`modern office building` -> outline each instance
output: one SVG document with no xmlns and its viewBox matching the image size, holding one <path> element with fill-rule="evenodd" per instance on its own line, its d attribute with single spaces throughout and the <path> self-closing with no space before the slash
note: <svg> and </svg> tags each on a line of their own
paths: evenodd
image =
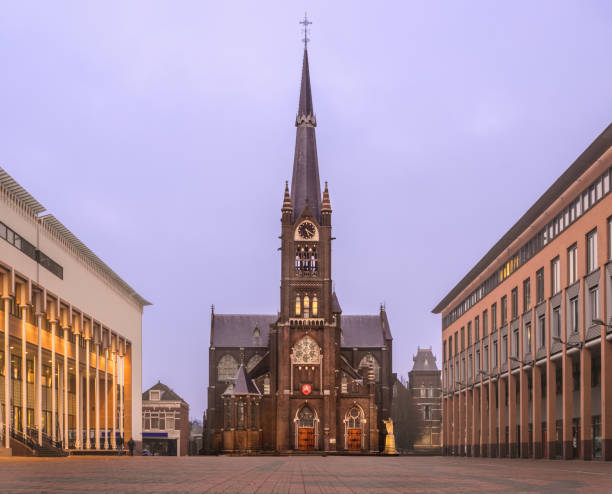
<svg viewBox="0 0 612 494">
<path fill-rule="evenodd" d="M 344 315 L 332 285 L 332 210 L 327 183 L 321 191 L 315 133 L 317 121 L 314 113 L 309 73 L 308 52 L 304 50 L 301 88 L 296 122 L 296 136 L 291 193 L 286 183 L 281 213 L 281 254 L 280 311 L 276 314 L 212 314 L 210 330 L 208 408 L 206 415 L 206 448 L 210 451 L 242 452 L 263 450 L 285 452 L 310 450 L 361 453 L 380 452 L 384 447 L 385 426 L 382 421 L 390 417 L 392 394 L 392 338 L 385 308 L 371 315 Z"/>
<path fill-rule="evenodd" d="M 190 437 L 189 406 L 179 395 L 163 383 L 159 382 L 142 394 L 142 427 L 143 449 L 149 450 L 153 455 L 166 456 L 184 456 L 188 454 Z"/>
<path fill-rule="evenodd" d="M 432 312 L 442 314 L 443 374 L 443 451 L 449 455 L 554 458 L 612 459 L 612 193 L 612 124 L 600 135 L 444 298 Z M 520 194 L 520 183 L 513 189 L 507 192 Z"/>
<path fill-rule="evenodd" d="M 414 444 L 414 451 L 422 453 L 439 454 L 441 450 L 442 394 L 441 371 L 437 368 L 436 359 L 431 348 L 418 348 L 417 353 L 413 358 L 413 367 L 409 374 L 409 389 L 414 403 L 423 417 L 423 431 Z"/>
<path fill-rule="evenodd" d="M 4 454 L 10 453 L 11 445 L 17 454 L 47 454 L 53 451 L 104 449 L 115 448 L 117 436 L 141 442 L 141 405 L 142 317 L 143 307 L 149 304 L 52 215 L 45 213 L 45 208 L 2 169 L 0 169 L 0 281 L 2 317 L 0 321 L 0 388 L 2 445 Z"/>
</svg>

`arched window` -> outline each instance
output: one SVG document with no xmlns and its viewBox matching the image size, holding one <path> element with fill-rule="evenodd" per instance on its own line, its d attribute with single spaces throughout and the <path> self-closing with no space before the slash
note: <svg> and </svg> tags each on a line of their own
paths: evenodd
<svg viewBox="0 0 612 494">
<path fill-rule="evenodd" d="M 359 366 L 360 369 L 363 369 L 363 375 L 368 376 L 369 369 L 371 364 L 373 365 L 374 375 L 374 382 L 380 382 L 380 366 L 376 358 L 371 354 L 366 354 L 361 360 Z"/>
<path fill-rule="evenodd" d="M 298 428 L 314 428 L 314 423 L 315 417 L 312 409 L 305 405 L 300 411 L 298 415 Z"/>
<path fill-rule="evenodd" d="M 317 316 L 318 312 L 318 301 L 317 296 L 315 296 L 313 297 L 312 306 L 312 312 L 313 316 Z"/>
<path fill-rule="evenodd" d="M 254 369 L 257 364 L 261 361 L 262 357 L 261 355 L 255 354 L 249 360 L 245 369 L 249 372 L 253 369 Z"/>
<path fill-rule="evenodd" d="M 219 361 L 217 367 L 217 381 L 226 381 L 234 379 L 237 373 L 239 367 L 237 360 L 232 356 L 226 353 Z"/>
<path fill-rule="evenodd" d="M 347 424 L 348 429 L 356 429 L 361 428 L 361 410 L 357 407 L 352 407 L 347 413 L 347 418 L 346 416 Z"/>
<path fill-rule="evenodd" d="M 296 296 L 295 315 L 298 316 L 301 314 L 301 300 L 299 295 Z"/>
<path fill-rule="evenodd" d="M 304 296 L 304 300 L 303 304 L 304 308 L 304 318 L 308 319 L 310 316 L 310 300 L 309 296 Z"/>
<path fill-rule="evenodd" d="M 307 335 L 297 342 L 293 348 L 293 364 L 318 364 L 320 360 L 320 348 L 314 339 Z"/>
</svg>

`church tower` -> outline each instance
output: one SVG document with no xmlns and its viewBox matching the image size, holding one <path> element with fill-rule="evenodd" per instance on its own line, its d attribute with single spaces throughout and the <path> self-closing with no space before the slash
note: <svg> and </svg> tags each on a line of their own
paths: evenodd
<svg viewBox="0 0 612 494">
<path fill-rule="evenodd" d="M 336 413 L 335 392 L 340 355 L 340 314 L 332 313 L 331 242 L 331 206 L 327 184 L 322 195 L 319 173 L 315 132 L 316 118 L 313 107 L 309 68 L 308 52 L 305 46 L 298 111 L 296 118 L 296 140 L 291 188 L 286 182 L 281 218 L 282 234 L 281 284 L 280 289 L 281 309 L 276 327 L 277 346 L 272 352 L 275 363 L 271 368 L 276 369 L 278 390 L 277 412 L 278 416 L 277 450 L 304 449 L 335 450 Z M 302 422 L 313 426 L 299 427 Z"/>
<path fill-rule="evenodd" d="M 296 127 L 296 138 L 291 191 L 286 183 L 281 218 L 282 227 L 281 306 L 281 319 L 285 321 L 296 318 L 318 324 L 331 320 L 331 206 L 326 183 L 322 201 L 315 134 L 316 120 L 313 108 L 307 48 L 304 53 L 299 104 L 295 123 Z"/>
<path fill-rule="evenodd" d="M 332 210 L 327 182 L 321 188 L 315 131 L 317 123 L 313 105 L 306 34 L 309 21 L 305 18 L 301 23 L 305 28 L 303 60 L 298 108 L 295 121 L 296 137 L 291 183 L 286 182 L 281 210 L 281 250 L 280 311 L 275 314 L 211 314 L 211 336 L 209 350 L 209 380 L 206 422 L 207 450 L 230 452 L 275 451 L 349 451 L 361 454 L 379 452 L 384 444 L 382 419 L 389 417 L 391 400 L 392 338 L 385 309 L 378 314 L 344 315 L 332 286 Z M 244 382 L 253 384 L 246 393 Z"/>
</svg>

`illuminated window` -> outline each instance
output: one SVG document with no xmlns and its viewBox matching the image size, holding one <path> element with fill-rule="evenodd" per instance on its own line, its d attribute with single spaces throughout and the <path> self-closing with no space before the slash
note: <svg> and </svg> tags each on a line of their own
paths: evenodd
<svg viewBox="0 0 612 494">
<path fill-rule="evenodd" d="M 320 348 L 314 339 L 307 335 L 297 342 L 293 348 L 293 362 L 297 364 L 318 364 L 319 362 L 321 353 Z"/>
<path fill-rule="evenodd" d="M 265 395 L 269 395 L 270 393 L 270 380 L 269 376 L 266 376 L 264 379 L 264 393 Z"/>
<path fill-rule="evenodd" d="M 304 296 L 304 303 L 303 301 L 304 309 L 304 318 L 308 319 L 310 316 L 310 300 L 309 296 Z"/>
<path fill-rule="evenodd" d="M 312 312 L 313 316 L 317 316 L 318 312 L 318 300 L 316 296 L 313 297 L 312 306 Z"/>
<path fill-rule="evenodd" d="M 344 375 L 342 376 L 341 385 L 341 393 L 347 393 L 348 391 L 348 381 L 346 375 Z"/>
<path fill-rule="evenodd" d="M 301 303 L 300 296 L 298 295 L 296 296 L 295 315 L 298 316 L 301 314 Z"/>
</svg>

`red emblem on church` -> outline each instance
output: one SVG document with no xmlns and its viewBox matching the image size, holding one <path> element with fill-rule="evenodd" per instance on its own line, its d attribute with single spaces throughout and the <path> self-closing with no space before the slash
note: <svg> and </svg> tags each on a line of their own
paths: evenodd
<svg viewBox="0 0 612 494">
<path fill-rule="evenodd" d="M 302 386 L 302 392 L 304 395 L 308 395 L 311 393 L 312 389 L 311 385 L 309 384 L 305 384 L 303 385 Z"/>
</svg>

